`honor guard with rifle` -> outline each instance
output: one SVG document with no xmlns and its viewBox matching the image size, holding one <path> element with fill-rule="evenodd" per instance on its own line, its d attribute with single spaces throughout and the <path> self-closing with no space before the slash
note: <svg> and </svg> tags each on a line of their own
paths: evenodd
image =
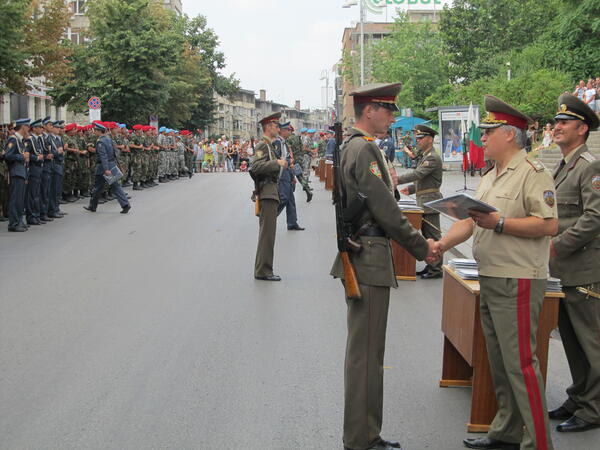
<svg viewBox="0 0 600 450">
<path fill-rule="evenodd" d="M 400 191 L 403 195 L 416 194 L 417 205 L 422 207 L 424 203 L 443 198 L 440 190 L 443 174 L 441 157 L 433 147 L 433 140 L 438 133 L 429 127 L 422 125 L 415 125 L 415 136 L 420 156 L 417 166 L 414 170 L 398 176 L 398 185 L 414 182 Z M 437 241 L 441 238 L 440 217 L 436 211 L 425 207 L 421 229 L 423 236 Z M 423 270 L 416 273 L 424 279 L 442 278 L 442 259 L 434 263 L 427 264 Z"/>
<path fill-rule="evenodd" d="M 345 365 L 345 400 L 343 442 L 345 449 L 362 450 L 389 450 L 400 447 L 400 443 L 383 440 L 380 435 L 383 409 L 383 365 L 390 287 L 397 287 L 393 265 L 390 238 L 397 242 L 419 260 L 435 258 L 433 241 L 428 241 L 414 229 L 399 208 L 393 194 L 394 187 L 380 150 L 376 145 L 374 135 L 384 133 L 395 120 L 393 113 L 398 110 L 395 99 L 401 87 L 401 83 L 366 85 L 352 92 L 356 121 L 355 127 L 350 128 L 340 150 L 342 134 L 341 125 L 336 125 L 336 147 L 334 151 L 334 197 L 339 251 L 330 274 L 343 281 L 348 312 L 347 317 L 348 332 Z"/>
<path fill-rule="evenodd" d="M 4 157 L 9 169 L 10 181 L 9 216 L 8 231 L 17 232 L 22 232 L 27 231 L 27 227 L 23 221 L 23 214 L 25 207 L 25 196 L 26 182 L 28 175 L 28 167 L 30 159 L 30 153 L 24 142 L 28 139 L 29 133 L 30 118 L 25 118 L 15 121 L 15 133 L 7 139 L 6 150 Z"/>
<path fill-rule="evenodd" d="M 558 235 L 551 240 L 550 261 L 550 274 L 561 279 L 566 298 L 560 302 L 559 317 L 559 331 L 568 362 L 573 382 L 566 390 L 567 398 L 561 406 L 549 412 L 550 419 L 563 421 L 556 429 L 560 432 L 580 432 L 600 427 L 600 179 L 600 161 L 589 152 L 586 142 L 590 132 L 599 127 L 599 118 L 583 101 L 569 94 L 563 94 L 558 98 L 559 109 L 555 117 L 554 140 L 564 156 L 553 171 L 559 222 Z"/>
<path fill-rule="evenodd" d="M 280 168 L 287 169 L 288 165 L 284 159 L 277 159 L 273 146 L 273 140 L 277 137 L 281 113 L 275 113 L 260 120 L 264 136 L 256 145 L 254 151 L 254 158 L 250 170 L 250 174 L 255 184 L 253 198 L 257 205 L 257 214 L 259 218 L 259 233 L 254 272 L 255 280 L 280 281 L 281 278 L 273 273 L 273 264 L 277 213 L 279 201 L 278 186 Z"/>
</svg>

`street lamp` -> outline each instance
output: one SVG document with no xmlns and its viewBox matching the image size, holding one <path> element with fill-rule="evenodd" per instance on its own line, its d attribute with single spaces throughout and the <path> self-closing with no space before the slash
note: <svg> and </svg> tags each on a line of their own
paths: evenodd
<svg viewBox="0 0 600 450">
<path fill-rule="evenodd" d="M 359 5 L 360 11 L 360 73 L 360 85 L 363 86 L 364 84 L 364 20 L 365 22 L 364 0 L 346 0 L 342 8 L 349 8 L 353 6 Z"/>
</svg>

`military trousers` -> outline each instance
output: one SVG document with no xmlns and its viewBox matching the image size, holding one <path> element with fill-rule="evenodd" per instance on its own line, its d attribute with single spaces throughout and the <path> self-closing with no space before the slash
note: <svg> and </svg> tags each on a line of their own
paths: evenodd
<svg viewBox="0 0 600 450">
<path fill-rule="evenodd" d="M 10 183 L 9 213 L 9 219 L 8 228 L 15 228 L 24 225 L 22 219 L 25 206 L 25 197 L 26 183 L 24 178 L 11 176 Z"/>
<path fill-rule="evenodd" d="M 428 239 L 432 239 L 438 241 L 441 239 L 440 216 L 439 214 L 423 214 L 421 229 L 421 232 L 424 238 Z M 442 272 L 443 259 L 439 259 L 436 263 L 428 263 L 426 266 L 427 272 L 435 274 L 441 274 Z"/>
<path fill-rule="evenodd" d="M 312 157 L 308 154 L 304 154 L 302 157 L 301 161 L 302 171 L 302 176 L 306 183 L 308 183 L 310 178 L 310 173 Z"/>
<path fill-rule="evenodd" d="M 8 206 L 9 194 L 10 190 L 8 180 L 8 175 L 1 169 L 5 169 L 0 166 L 0 217 L 6 217 L 8 214 Z"/>
<path fill-rule="evenodd" d="M 42 218 L 47 216 L 49 207 L 50 186 L 52 178 L 52 172 L 48 170 L 44 170 L 41 177 L 40 192 L 40 215 Z"/>
<path fill-rule="evenodd" d="M 49 202 L 48 213 L 52 214 L 59 213 L 60 209 L 59 197 L 61 196 L 63 187 L 63 175 L 54 171 L 52 175 L 50 186 Z"/>
<path fill-rule="evenodd" d="M 496 397 L 498 404 L 498 410 L 488 432 L 488 437 L 511 443 L 521 443 L 521 450 L 548 450 L 552 448 L 545 397 L 545 389 L 536 354 L 536 333 L 546 287 L 546 279 L 521 279 L 480 276 L 480 315 Z"/>
<path fill-rule="evenodd" d="M 105 185 L 107 185 L 106 181 L 103 175 L 95 175 L 95 181 L 94 186 L 89 204 L 92 209 L 96 209 L 98 205 L 98 200 L 104 189 Z M 111 192 L 117 199 L 121 207 L 123 207 L 129 204 L 126 194 L 121 186 L 118 182 L 114 182 L 109 188 Z"/>
<path fill-rule="evenodd" d="M 39 174 L 33 176 L 30 174 L 27 185 L 26 192 L 26 215 L 28 220 L 40 218 L 41 206 L 40 194 L 41 188 L 41 177 L 42 171 L 39 167 Z"/>
<path fill-rule="evenodd" d="M 561 338 L 568 362 L 573 382 L 567 389 L 568 398 L 562 406 L 572 414 L 590 423 L 600 423 L 600 300 L 591 298 L 578 292 L 575 287 L 562 287 L 566 297 L 560 302 L 559 319 L 559 328 Z"/>
<path fill-rule="evenodd" d="M 276 233 L 276 225 L 278 201 L 271 199 L 260 200 L 261 208 L 259 219 L 259 233 L 255 263 L 254 276 L 262 278 L 273 275 L 273 271 L 274 249 Z"/>
<path fill-rule="evenodd" d="M 390 288 L 386 287 L 359 284 L 362 300 L 347 300 L 347 327 L 348 331 L 346 347 L 344 375 L 344 418 L 343 441 L 345 447 L 355 450 L 367 449 L 379 441 L 383 417 L 383 368 Z"/>
<path fill-rule="evenodd" d="M 283 174 L 278 186 L 278 189 L 280 201 L 278 205 L 277 214 L 278 216 L 285 208 L 286 212 L 286 220 L 288 228 L 294 227 L 298 225 L 297 218 L 297 212 L 294 191 L 296 189 L 289 178 L 289 174 Z"/>
<path fill-rule="evenodd" d="M 132 153 L 131 162 L 131 167 L 132 181 L 135 183 L 142 181 L 142 155 L 140 151 L 136 151 Z"/>
</svg>

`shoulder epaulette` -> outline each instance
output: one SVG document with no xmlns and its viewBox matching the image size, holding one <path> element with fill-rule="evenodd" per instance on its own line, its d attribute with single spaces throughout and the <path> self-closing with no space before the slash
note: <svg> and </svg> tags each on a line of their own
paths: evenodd
<svg viewBox="0 0 600 450">
<path fill-rule="evenodd" d="M 542 172 L 546 170 L 546 168 L 542 162 L 537 159 L 533 157 L 527 156 L 526 161 L 533 167 L 536 172 Z"/>
<path fill-rule="evenodd" d="M 369 141 L 367 142 L 371 142 L 375 141 L 375 139 L 367 136 L 362 136 L 364 140 Z"/>
<path fill-rule="evenodd" d="M 594 162 L 596 159 L 596 157 L 592 154 L 591 153 L 586 151 L 587 152 L 583 152 L 580 156 L 580 158 L 582 158 L 588 162 Z"/>
</svg>

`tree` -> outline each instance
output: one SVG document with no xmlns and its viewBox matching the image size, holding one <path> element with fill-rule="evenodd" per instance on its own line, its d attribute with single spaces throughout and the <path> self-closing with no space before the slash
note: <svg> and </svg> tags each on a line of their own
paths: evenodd
<svg viewBox="0 0 600 450">
<path fill-rule="evenodd" d="M 1 0 L 3 17 L 0 23 L 0 91 L 26 92 L 31 79 L 35 77 L 45 77 L 50 84 L 56 77 L 63 76 L 70 70 L 65 60 L 70 52 L 68 45 L 62 40 L 68 24 L 70 14 L 63 0 L 49 0 L 43 4 L 38 0 Z"/>
<path fill-rule="evenodd" d="M 168 75 L 177 64 L 184 50 L 184 40 L 170 15 L 158 4 L 150 0 L 103 0 L 90 3 L 88 13 L 90 23 L 89 42 L 76 50 L 71 61 L 74 69 L 72 75 L 64 77 L 55 87 L 52 95 L 60 106 L 66 104 L 74 111 L 82 112 L 86 110 L 86 100 L 92 96 L 99 96 L 103 103 L 103 115 L 106 119 L 130 122 L 147 122 L 149 116 L 165 110 L 169 95 L 170 79 Z"/>
<path fill-rule="evenodd" d="M 439 86 L 448 82 L 448 59 L 444 52 L 440 34 L 430 22 L 416 23 L 410 23 L 405 14 L 400 14 L 395 23 L 392 34 L 384 38 L 379 44 L 374 46 L 371 52 L 373 56 L 373 79 L 378 82 L 395 82 L 400 81 L 404 84 L 397 100 L 400 105 L 412 108 L 415 113 L 420 114 L 424 113 L 424 100 Z"/>
<path fill-rule="evenodd" d="M 556 0 L 504 0 L 500 2 L 492 0 L 454 0 L 452 7 L 446 7 L 441 15 L 440 28 L 443 37 L 444 47 L 450 59 L 450 74 L 453 80 L 468 83 L 474 80 L 495 75 L 508 61 L 505 56 L 507 52 L 520 50 L 530 44 L 546 31 L 549 23 L 549 11 L 556 11 L 560 9 L 560 2 Z"/>
</svg>

